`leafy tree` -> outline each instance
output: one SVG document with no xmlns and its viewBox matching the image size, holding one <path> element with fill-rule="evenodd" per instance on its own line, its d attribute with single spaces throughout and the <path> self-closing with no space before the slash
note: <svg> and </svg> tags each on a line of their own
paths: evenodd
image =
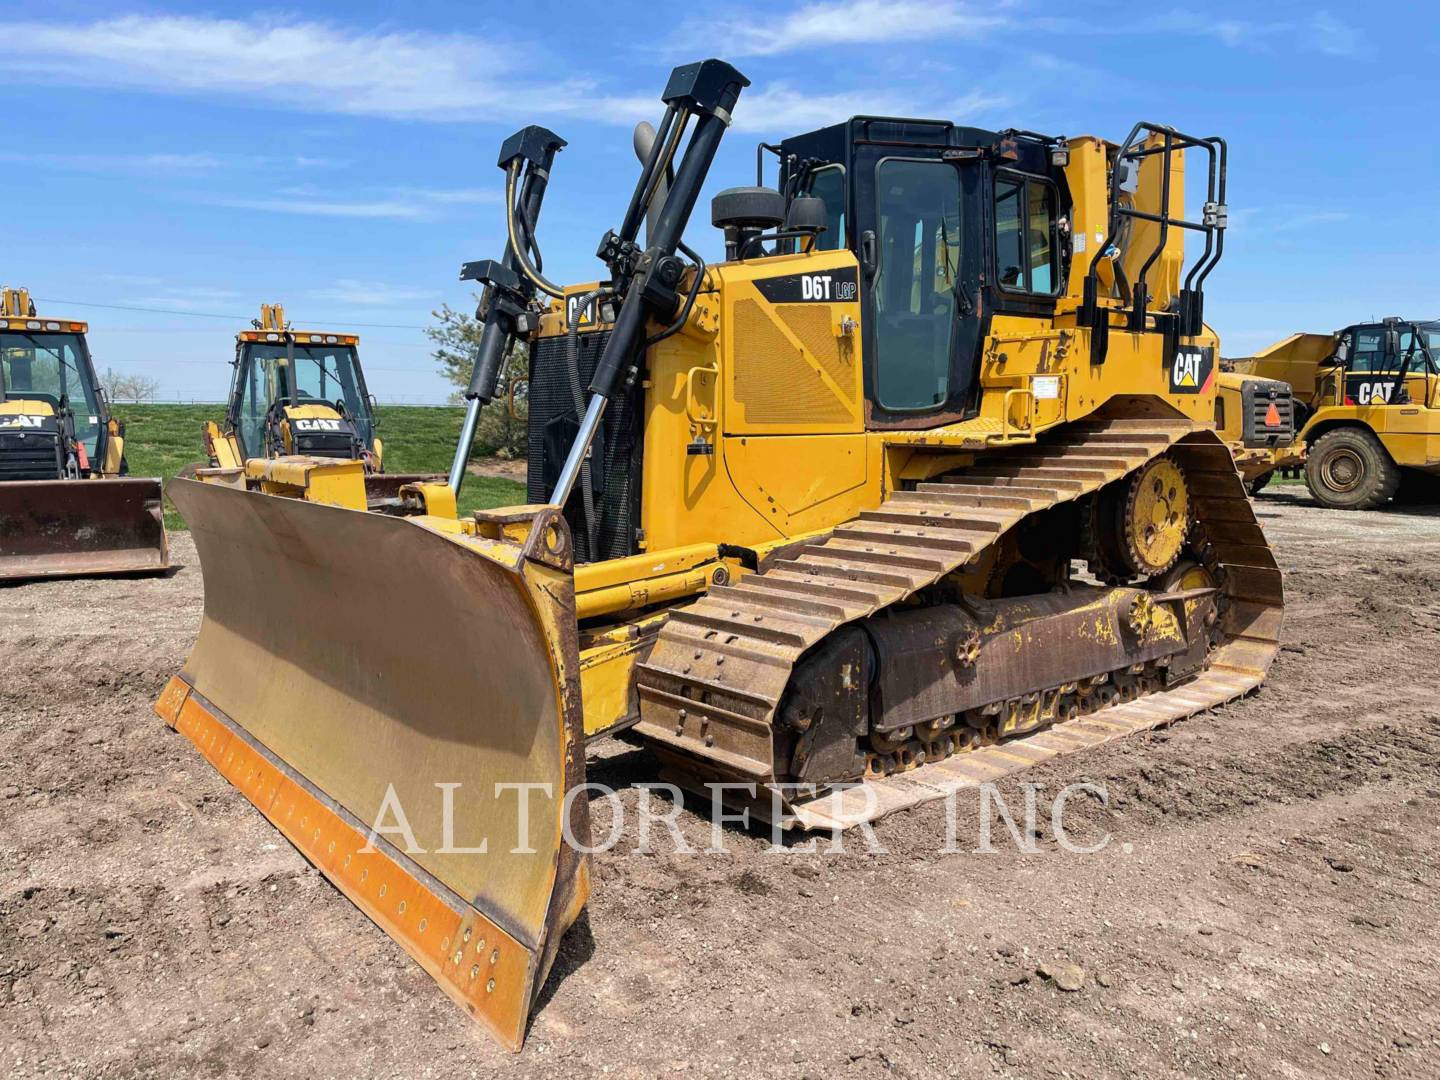
<svg viewBox="0 0 1440 1080">
<path fill-rule="evenodd" d="M 528 369 L 528 350 L 518 344 L 504 359 L 496 399 L 482 409 L 472 453 L 481 456 L 524 457 L 527 449 L 527 408 L 523 392 Z M 434 358 L 447 380 L 461 388 L 468 386 L 482 327 L 473 316 L 444 305 L 439 311 L 431 312 L 438 324 L 426 328 L 425 333 L 435 345 Z M 463 388 L 451 394 L 451 402 L 464 404 Z M 509 387 L 516 386 L 512 417 Z"/>
</svg>

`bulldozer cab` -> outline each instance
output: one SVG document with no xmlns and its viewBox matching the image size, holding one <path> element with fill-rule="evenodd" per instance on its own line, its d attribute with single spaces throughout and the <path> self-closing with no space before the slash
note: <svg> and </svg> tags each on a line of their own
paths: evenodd
<svg viewBox="0 0 1440 1080">
<path fill-rule="evenodd" d="M 1014 130 L 995 132 L 939 121 L 859 116 L 841 124 L 760 147 L 761 174 L 766 150 L 779 157 L 779 188 L 788 206 L 797 195 L 810 195 L 824 204 L 823 228 L 812 250 L 849 250 L 856 258 L 859 273 L 834 287 L 859 291 L 867 430 L 931 428 L 977 415 L 984 344 L 999 324 L 1016 317 L 1066 327 L 1092 327 L 1092 362 L 1103 363 L 1110 311 L 1124 314 L 1127 329 L 1165 334 L 1170 355 L 1179 354 L 1180 339 L 1203 336 L 1203 282 L 1222 252 L 1224 164 L 1219 140 L 1191 138 L 1169 129 L 1138 124 L 1121 147 L 1090 138 L 1069 140 Z M 1203 220 L 1184 220 L 1184 161 L 1189 150 L 1206 157 L 1208 183 Z M 1197 394 L 1205 389 L 1204 371 L 1176 371 L 1174 391 Z M 1185 274 L 1185 234 L 1203 237 L 1204 249 Z M 1092 157 L 1099 167 L 1070 170 L 1071 154 Z M 1090 187 L 1071 191 L 1075 176 Z M 1213 372 L 1213 356 L 1199 366 Z"/>
<path fill-rule="evenodd" d="M 77 450 L 79 475 L 86 475 L 104 459 L 107 430 L 107 412 L 86 344 L 84 324 L 33 319 L 0 320 L 0 427 L 20 427 L 49 418 L 49 422 L 66 426 Z M 52 469 L 44 469 L 41 476 L 8 476 L 12 479 L 52 479 L 58 474 Z"/>
<path fill-rule="evenodd" d="M 350 432 L 366 451 L 374 450 L 375 419 L 359 360 L 355 336 L 275 330 L 242 332 L 237 341 L 234 377 L 227 415 L 228 426 L 235 432 L 244 458 L 268 457 L 278 453 L 311 453 L 319 456 L 350 455 Z M 291 446 L 276 445 L 278 413 L 288 415 L 295 440 Z"/>
<path fill-rule="evenodd" d="M 1049 140 L 1029 136 L 1013 137 L 939 121 L 857 117 L 845 123 L 785 140 L 778 148 L 781 192 L 813 196 L 825 204 L 824 227 L 815 245 L 818 250 L 849 250 L 857 257 L 859 278 L 836 284 L 839 289 L 858 289 L 863 324 L 864 386 L 871 428 L 932 426 L 973 415 L 977 406 L 979 349 L 988 320 L 981 312 L 1053 313 L 1069 259 L 1062 232 L 1069 201 L 1063 170 L 1052 162 Z"/>
</svg>

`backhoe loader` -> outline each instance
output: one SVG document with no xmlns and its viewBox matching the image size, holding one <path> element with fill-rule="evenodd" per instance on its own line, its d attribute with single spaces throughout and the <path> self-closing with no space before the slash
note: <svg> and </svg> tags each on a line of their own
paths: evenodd
<svg viewBox="0 0 1440 1080">
<path fill-rule="evenodd" d="M 328 476 L 363 475 L 369 507 L 373 509 L 398 508 L 400 488 L 428 476 L 421 474 L 385 474 L 374 398 L 367 389 L 358 351 L 358 336 L 344 332 L 297 330 L 287 321 L 282 304 L 264 304 L 252 327 L 236 334 L 233 378 L 223 425 L 208 420 L 201 429 L 211 471 L 207 477 L 281 493 L 293 490 L 292 480 L 317 482 L 319 473 L 296 474 L 294 458 L 324 459 L 338 464 L 322 471 Z"/>
<path fill-rule="evenodd" d="M 164 571 L 169 566 L 159 480 L 128 477 L 123 425 L 111 415 L 107 398 L 96 378 L 86 341 L 87 323 L 38 315 L 27 289 L 0 288 L 0 580 Z"/>
<path fill-rule="evenodd" d="M 1353 325 L 1332 334 L 1298 333 L 1233 366 L 1240 376 L 1288 381 L 1295 389 L 1298 434 L 1290 451 L 1277 454 L 1271 469 L 1301 469 L 1311 496 L 1330 509 L 1365 510 L 1382 506 L 1398 493 L 1425 501 L 1440 502 L 1440 322 L 1393 318 Z"/>
<path fill-rule="evenodd" d="M 517 1048 L 558 943 L 589 895 L 585 741 L 629 729 L 678 786 L 784 829 L 836 832 L 1062 754 L 1163 725 L 1245 694 L 1261 682 L 1278 648 L 1283 583 L 1228 450 L 1214 430 L 1217 338 L 1203 323 L 1203 284 L 1224 251 L 1225 142 L 1141 122 L 1120 143 L 959 126 L 947 121 L 864 116 L 758 148 L 756 185 L 723 190 L 710 205 L 724 258 L 709 262 L 684 240 L 687 224 L 747 79 L 727 63 L 710 59 L 673 70 L 637 182 L 618 225 L 599 240 L 600 279 L 562 286 L 544 276 L 538 243 L 540 207 L 564 140 L 540 127 L 522 129 L 501 147 L 508 244 L 501 258 L 466 264 L 461 278 L 484 285 L 467 417 L 448 483 L 413 484 L 407 517 L 366 513 L 354 482 L 287 498 L 200 481 L 176 482 L 171 494 L 193 530 L 206 581 L 205 615 L 193 652 L 156 707 L 298 847 L 506 1045 Z M 451 516 L 480 406 L 496 396 L 501 360 L 517 340 L 529 343 L 529 505 Z M 1201 206 L 1184 207 L 1187 158 Z M 763 185 L 773 155 L 779 186 Z"/>
</svg>

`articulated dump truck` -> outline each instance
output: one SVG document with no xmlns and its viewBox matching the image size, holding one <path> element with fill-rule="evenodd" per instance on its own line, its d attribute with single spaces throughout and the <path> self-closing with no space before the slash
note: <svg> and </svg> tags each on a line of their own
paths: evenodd
<svg viewBox="0 0 1440 1080">
<path fill-rule="evenodd" d="M 110 414 L 109 401 L 97 381 L 86 340 L 87 323 L 38 315 L 26 289 L 0 288 L 0 581 L 165 571 L 169 565 L 159 479 L 128 477 L 123 425 Z"/>
<path fill-rule="evenodd" d="M 1051 758 L 1171 722 L 1241 696 L 1260 684 L 1277 650 L 1282 579 L 1215 422 L 1216 337 L 1203 322 L 1203 284 L 1224 250 L 1225 143 L 1140 123 L 1120 143 L 964 127 L 945 121 L 860 117 L 759 149 L 778 158 L 778 186 L 728 188 L 710 207 L 724 260 L 705 261 L 683 234 L 747 79 L 712 59 L 674 70 L 624 218 L 600 240 L 598 282 L 563 286 L 545 278 L 538 247 L 540 206 L 563 140 L 541 128 L 524 128 L 502 147 L 508 244 L 501 258 L 466 264 L 461 277 L 483 285 L 480 338 L 465 425 L 448 482 L 414 484 L 411 515 L 386 515 L 204 482 L 176 482 L 171 494 L 192 528 L 205 576 L 205 616 L 192 656 L 156 706 L 316 865 L 506 1045 L 517 1048 L 557 946 L 588 896 L 585 742 L 629 728 L 678 786 L 783 828 L 834 832 Z M 499 395 L 500 360 L 517 340 L 529 344 L 529 505 L 452 516 L 480 406 Z M 1203 205 L 1184 207 L 1187 181 Z"/>
<path fill-rule="evenodd" d="M 355 334 L 326 330 L 297 330 L 288 322 L 281 304 L 265 304 L 251 327 L 236 334 L 232 384 L 223 423 L 206 422 L 201 430 L 210 470 L 205 479 L 275 494 L 304 497 L 307 489 L 331 488 L 327 502 L 374 510 L 403 510 L 402 489 L 415 482 L 436 479 L 425 474 L 386 474 L 374 398 L 367 389 Z M 343 489 L 360 501 L 351 503 L 333 494 Z M 352 482 L 356 475 L 364 477 L 363 491 Z"/>
<path fill-rule="evenodd" d="M 1393 496 L 1411 502 L 1440 503 L 1440 321 L 1392 318 L 1352 325 L 1330 334 L 1298 333 L 1232 365 L 1237 378 L 1269 385 L 1293 385 L 1297 433 L 1288 449 L 1277 449 L 1259 482 L 1263 483 L 1275 469 L 1301 470 L 1311 497 L 1323 507 L 1341 510 L 1371 510 L 1387 504 Z"/>
</svg>

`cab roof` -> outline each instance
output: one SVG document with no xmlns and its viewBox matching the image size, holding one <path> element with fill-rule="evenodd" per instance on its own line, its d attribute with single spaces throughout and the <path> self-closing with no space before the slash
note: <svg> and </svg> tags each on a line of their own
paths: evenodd
<svg viewBox="0 0 1440 1080">
<path fill-rule="evenodd" d="M 336 344 L 354 346 L 358 345 L 358 335 L 334 331 L 289 329 L 285 330 L 247 329 L 236 334 L 236 343 L 280 343 L 285 341 L 288 336 L 293 338 L 296 344 Z"/>
<path fill-rule="evenodd" d="M 0 329 L 18 330 L 32 332 L 56 332 L 86 334 L 88 330 L 88 323 L 75 320 L 45 316 L 23 318 L 9 317 L 0 317 Z"/>
</svg>

